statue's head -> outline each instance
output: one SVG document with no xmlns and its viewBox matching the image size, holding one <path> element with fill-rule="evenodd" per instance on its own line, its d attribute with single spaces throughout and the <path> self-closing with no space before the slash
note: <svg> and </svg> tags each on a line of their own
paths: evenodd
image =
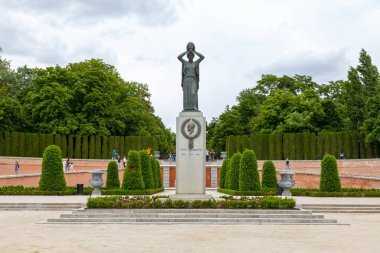
<svg viewBox="0 0 380 253">
<path fill-rule="evenodd" d="M 190 42 L 188 43 L 186 48 L 189 53 L 190 49 L 191 51 L 195 51 L 195 46 L 193 42 Z"/>
<path fill-rule="evenodd" d="M 194 58 L 194 53 L 192 52 L 188 52 L 187 54 L 187 58 L 188 58 L 190 62 L 192 62 Z"/>
</svg>

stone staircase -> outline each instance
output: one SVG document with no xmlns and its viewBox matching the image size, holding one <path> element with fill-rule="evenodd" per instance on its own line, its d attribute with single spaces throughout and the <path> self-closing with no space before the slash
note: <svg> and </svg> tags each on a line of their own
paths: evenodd
<svg viewBox="0 0 380 253">
<path fill-rule="evenodd" d="M 77 209 L 81 208 L 85 205 L 84 204 L 78 203 L 0 203 L 0 211 L 72 211 L 73 209 Z"/>
<path fill-rule="evenodd" d="M 52 219 L 48 219 L 46 223 L 63 223 L 106 224 L 110 223 L 125 224 L 227 224 L 284 225 L 292 225 L 296 224 L 309 225 L 338 225 L 337 221 L 332 219 L 325 219 L 323 215 L 314 215 L 312 211 L 295 209 L 289 210 L 243 209 L 78 209 L 69 214 L 63 214 L 58 218 Z"/>
<path fill-rule="evenodd" d="M 364 204 L 356 204 L 358 205 L 352 204 L 301 204 L 302 208 L 305 209 L 310 210 L 317 213 L 380 213 L 380 204 L 378 205 Z"/>
</svg>

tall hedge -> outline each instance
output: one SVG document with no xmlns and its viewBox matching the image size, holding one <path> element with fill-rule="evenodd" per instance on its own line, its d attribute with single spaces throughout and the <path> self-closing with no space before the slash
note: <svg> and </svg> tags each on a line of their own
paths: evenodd
<svg viewBox="0 0 380 253">
<path fill-rule="evenodd" d="M 162 188 L 163 186 L 161 174 L 161 170 L 159 161 L 157 160 L 155 160 L 156 164 L 157 178 L 157 188 Z"/>
<path fill-rule="evenodd" d="M 9 132 L 5 132 L 4 137 L 4 143 L 5 145 L 3 153 L 4 155 L 9 156 L 11 155 L 11 134 Z"/>
<path fill-rule="evenodd" d="M 33 142 L 32 137 L 32 133 L 25 133 L 25 151 L 24 156 L 29 157 L 33 157 L 33 149 L 32 144 Z"/>
<path fill-rule="evenodd" d="M 140 150 L 139 153 L 140 157 L 142 174 L 145 186 L 145 189 L 152 189 L 154 188 L 153 181 L 153 175 L 150 158 L 145 150 Z"/>
<path fill-rule="evenodd" d="M 96 136 L 95 139 L 95 158 L 97 159 L 101 159 L 102 157 L 101 146 L 102 148 L 101 138 L 100 136 Z"/>
<path fill-rule="evenodd" d="M 138 151 L 131 150 L 128 154 L 128 158 L 127 167 L 124 172 L 122 188 L 128 190 L 143 190 L 145 189 L 145 185 L 143 179 L 141 169 L 141 165 L 140 156 Z"/>
<path fill-rule="evenodd" d="M 336 159 L 333 155 L 327 154 L 325 154 L 321 163 L 321 168 L 320 187 L 320 191 L 327 192 L 337 192 L 341 191 L 341 185 L 339 176 L 338 172 Z"/>
<path fill-rule="evenodd" d="M 242 155 L 241 159 L 239 175 L 239 190 L 242 191 L 260 191 L 261 189 L 259 176 L 257 164 L 257 161 L 255 153 L 253 150 L 245 150 Z"/>
<path fill-rule="evenodd" d="M 0 132 L 0 156 L 4 155 L 5 144 L 4 141 L 3 134 L 4 133 Z"/>
<path fill-rule="evenodd" d="M 241 159 L 242 156 L 240 152 L 234 154 L 231 159 L 230 170 L 228 178 L 229 178 L 229 184 L 228 182 L 229 188 L 230 189 L 235 190 L 239 190 L 239 175 Z"/>
<path fill-rule="evenodd" d="M 62 153 L 62 157 L 67 157 L 68 150 L 68 146 L 67 139 L 66 135 L 62 135 L 61 138 L 61 145 Z"/>
<path fill-rule="evenodd" d="M 278 189 L 277 188 L 277 181 L 275 168 L 274 163 L 270 160 L 266 161 L 265 161 L 263 165 L 262 176 L 262 188 L 266 188 L 274 190 Z"/>
<path fill-rule="evenodd" d="M 152 178 L 152 189 L 157 189 L 158 187 L 158 183 L 157 185 L 158 180 L 157 176 L 157 171 L 156 164 L 154 156 L 149 156 L 150 164 L 151 164 Z"/>
<path fill-rule="evenodd" d="M 74 156 L 74 137 L 70 135 L 68 138 L 68 146 L 67 150 L 68 148 L 67 155 L 68 157 L 73 158 Z"/>
<path fill-rule="evenodd" d="M 88 154 L 89 155 L 88 137 L 89 136 L 82 136 L 82 157 L 83 159 L 87 159 L 89 158 Z"/>
<path fill-rule="evenodd" d="M 63 170 L 62 155 L 61 150 L 58 146 L 54 145 L 49 145 L 45 150 L 43 154 L 42 165 L 42 170 L 39 185 L 40 190 L 45 191 L 64 191 L 66 188 L 66 183 Z"/>
<path fill-rule="evenodd" d="M 95 140 L 95 136 L 90 136 L 89 147 L 89 159 L 95 159 L 95 151 L 96 147 Z"/>
<path fill-rule="evenodd" d="M 120 188 L 120 184 L 118 170 L 118 166 L 116 162 L 117 161 L 110 161 L 108 164 L 107 170 L 106 187 L 106 188 L 111 189 L 116 189 Z"/>
<path fill-rule="evenodd" d="M 77 135 L 76 135 L 75 140 L 75 157 L 76 159 L 80 159 L 82 158 L 82 154 L 81 147 L 82 147 L 81 142 L 81 136 Z"/>
<path fill-rule="evenodd" d="M 11 135 L 11 145 L 10 150 L 11 156 L 18 156 L 18 149 L 19 137 L 19 133 L 17 132 L 13 132 Z"/>
<path fill-rule="evenodd" d="M 219 187 L 223 189 L 228 189 L 226 182 L 227 178 L 227 173 L 229 165 L 231 159 L 229 158 L 227 158 L 223 160 L 223 162 L 222 167 L 220 171 L 220 183 Z"/>
<path fill-rule="evenodd" d="M 100 158 L 105 159 L 109 158 L 112 156 L 109 154 L 108 145 L 108 138 L 104 136 L 102 138 L 102 157 Z"/>
<path fill-rule="evenodd" d="M 19 134 L 18 141 L 17 146 L 18 144 L 18 149 L 17 156 L 22 157 L 26 156 L 25 155 L 25 134 L 21 132 L 19 133 L 17 134 Z"/>
</svg>

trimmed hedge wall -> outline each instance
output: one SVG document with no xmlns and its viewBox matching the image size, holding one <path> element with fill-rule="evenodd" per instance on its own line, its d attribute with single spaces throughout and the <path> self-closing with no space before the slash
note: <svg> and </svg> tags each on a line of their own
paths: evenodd
<svg viewBox="0 0 380 253">
<path fill-rule="evenodd" d="M 75 136 L 69 135 L 34 133 L 12 132 L 13 133 L 6 132 L 4 133 L 0 132 L 0 156 L 31 157 L 42 157 L 44 151 L 46 147 L 53 144 L 61 148 L 62 153 L 62 157 L 67 157 L 81 159 L 107 159 L 111 158 L 111 152 L 114 148 L 121 157 L 127 154 L 129 150 L 145 150 L 149 147 L 152 149 L 151 154 L 158 149 L 158 142 L 156 137 L 148 136 L 109 136 Z"/>
<path fill-rule="evenodd" d="M 252 149 L 256 151 L 257 160 L 284 160 L 288 158 L 291 160 L 320 160 L 325 153 L 329 153 L 338 158 L 343 151 L 346 159 L 355 159 L 380 158 L 380 142 L 374 143 L 365 143 L 364 138 L 358 132 L 352 131 L 334 132 L 329 133 L 323 132 L 317 135 L 309 132 L 301 133 L 267 134 L 259 134 L 236 136 L 227 136 L 226 147 L 228 157 L 232 157 L 237 152 L 242 152 L 246 149 Z"/>
</svg>

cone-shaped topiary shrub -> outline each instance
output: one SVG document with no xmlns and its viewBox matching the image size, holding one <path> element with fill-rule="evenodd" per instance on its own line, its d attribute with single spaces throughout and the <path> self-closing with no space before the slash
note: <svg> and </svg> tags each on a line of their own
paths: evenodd
<svg viewBox="0 0 380 253">
<path fill-rule="evenodd" d="M 157 180 L 157 188 L 162 188 L 163 186 L 161 174 L 160 164 L 158 160 L 155 160 L 156 164 Z"/>
<path fill-rule="evenodd" d="M 107 172 L 106 184 L 106 188 L 111 189 L 116 189 L 120 188 L 120 184 L 118 170 L 118 166 L 116 162 L 117 161 L 110 161 L 108 165 Z"/>
<path fill-rule="evenodd" d="M 333 155 L 327 154 L 325 154 L 322 161 L 321 166 L 320 190 L 320 191 L 325 192 L 337 192 L 341 191 L 341 185 L 339 176 L 338 172 L 336 159 Z"/>
<path fill-rule="evenodd" d="M 229 189 L 234 190 L 239 190 L 239 174 L 241 159 L 242 156 L 241 153 L 235 153 L 232 157 L 231 159 L 229 175 L 228 174 L 229 183 L 228 181 Z"/>
<path fill-rule="evenodd" d="M 253 150 L 248 150 L 248 149 L 243 152 L 241 159 L 239 175 L 239 190 L 242 191 L 260 191 L 261 189 L 260 182 L 257 165 L 257 161 L 255 153 Z"/>
<path fill-rule="evenodd" d="M 145 186 L 142 175 L 141 168 L 140 156 L 138 151 L 131 150 L 128 154 L 127 169 L 124 171 L 122 188 L 128 190 L 144 190 Z"/>
<path fill-rule="evenodd" d="M 152 171 L 151 162 L 149 156 L 145 150 L 140 150 L 139 153 L 140 157 L 142 174 L 145 186 L 145 189 L 153 189 L 153 175 Z"/>
<path fill-rule="evenodd" d="M 268 160 L 270 161 L 265 161 L 263 165 L 262 178 L 262 188 L 265 188 L 273 190 L 277 190 L 277 181 L 275 167 L 272 161 Z"/>
<path fill-rule="evenodd" d="M 157 171 L 156 164 L 155 160 L 156 160 L 153 156 L 149 156 L 150 161 L 151 165 L 151 169 L 153 178 L 152 185 L 152 189 L 156 189 L 158 188 L 157 181 L 158 183 L 157 178 Z"/>
<path fill-rule="evenodd" d="M 226 158 L 223 162 L 222 167 L 220 173 L 220 188 L 224 189 L 228 189 L 226 181 L 227 181 L 227 174 L 229 165 L 231 160 L 230 158 Z"/>
<path fill-rule="evenodd" d="M 66 183 L 63 170 L 63 166 L 61 149 L 55 145 L 49 145 L 45 150 L 43 154 L 41 179 L 40 177 L 39 186 L 40 190 L 45 191 L 64 191 L 66 188 Z"/>
</svg>

